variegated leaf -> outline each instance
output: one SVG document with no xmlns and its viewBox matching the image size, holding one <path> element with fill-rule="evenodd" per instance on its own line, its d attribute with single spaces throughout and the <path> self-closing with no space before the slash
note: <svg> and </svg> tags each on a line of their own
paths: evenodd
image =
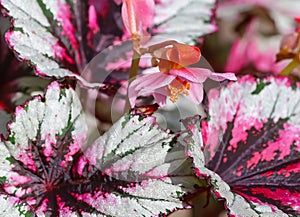
<svg viewBox="0 0 300 217">
<path fill-rule="evenodd" d="M 27 64 L 21 62 L 16 58 L 14 54 L 9 48 L 7 44 L 4 39 L 4 35 L 5 31 L 9 28 L 9 20 L 0 15 L 0 73 L 1 77 L 0 82 L 0 110 L 4 110 L 12 114 L 21 97 L 23 97 L 31 92 L 31 90 L 37 90 L 36 86 L 40 85 L 42 84 L 38 82 L 38 85 L 36 85 L 37 83 L 31 84 L 27 87 L 28 83 L 23 83 L 21 84 L 20 80 L 26 80 L 25 77 L 28 79 L 29 76 L 33 74 L 32 69 L 27 66 Z M 0 4 L 0 10 L 2 9 Z"/>
<path fill-rule="evenodd" d="M 20 210 L 20 216 L 25 215 L 33 211 L 39 215 L 42 213 L 49 212 L 56 216 L 60 213 L 67 209 L 62 206 L 64 199 L 61 195 L 68 192 L 66 185 L 68 184 L 72 186 L 72 175 L 70 170 L 73 166 L 73 162 L 84 144 L 87 134 L 87 128 L 78 97 L 74 91 L 70 89 L 61 89 L 58 83 L 52 83 L 48 88 L 44 100 L 40 97 L 36 97 L 23 106 L 17 107 L 14 119 L 9 125 L 9 129 L 10 133 L 7 139 L 2 139 L 1 144 L 1 148 L 6 150 L 1 151 L 1 168 L 2 176 L 1 193 L 6 200 L 14 205 L 15 209 Z M 6 206 L 13 208 L 5 202 L 1 209 L 5 212 Z"/>
<path fill-rule="evenodd" d="M 13 19 L 13 29 L 6 34 L 6 39 L 23 60 L 29 60 L 36 68 L 37 75 L 53 77 L 75 77 L 83 84 L 87 86 L 101 86 L 100 81 L 86 81 L 81 74 L 88 63 L 94 56 L 108 46 L 112 44 L 115 39 L 121 37 L 123 33 L 122 28 L 120 14 L 120 8 L 112 1 L 81 1 L 75 0 L 71 1 L 61 0 L 53 0 L 49 1 L 43 0 L 30 0 L 26 1 L 14 0 L 3 0 L 1 3 Z M 100 82 L 98 83 L 88 83 L 90 82 Z"/>
<path fill-rule="evenodd" d="M 10 217 L 21 216 L 21 214 L 25 214 L 28 213 L 29 215 L 28 208 L 25 204 L 20 203 L 18 198 L 12 195 L 8 197 L 4 192 L 3 190 L 3 186 L 6 181 L 7 183 L 7 177 L 11 176 L 10 175 L 10 171 L 11 167 L 10 162 L 10 154 L 7 148 L 0 141 L 0 190 L 0 215 Z"/>
<path fill-rule="evenodd" d="M 200 124 L 199 120 L 186 120 L 185 124 L 189 130 L 185 138 L 186 143 L 187 147 L 187 155 L 193 159 L 194 164 L 194 168 L 196 176 L 208 178 L 209 182 L 211 186 L 211 192 L 217 199 L 221 200 L 225 200 L 225 207 L 229 212 L 228 216 L 245 217 L 283 217 L 288 215 L 276 207 L 270 204 L 265 204 L 260 201 L 256 200 L 248 200 L 244 195 L 234 191 L 229 184 L 224 181 L 220 175 L 209 169 L 205 165 L 205 158 L 204 154 L 201 150 L 203 147 L 202 136 L 200 130 Z"/>
<path fill-rule="evenodd" d="M 209 94 L 209 123 L 203 123 L 203 129 L 205 149 L 205 156 L 200 157 L 207 168 L 219 177 L 215 182 L 218 186 L 214 188 L 218 191 L 218 197 L 227 199 L 228 208 L 233 216 L 273 216 L 268 212 L 273 211 L 274 216 L 300 216 L 300 188 L 299 184 L 300 178 L 300 145 L 299 141 L 300 131 L 300 93 L 299 84 L 294 84 L 286 78 L 268 78 L 261 80 L 257 80 L 247 75 L 235 83 L 230 84 L 219 92 L 215 90 Z M 231 196 L 226 196 L 220 185 L 232 190 Z M 248 204 L 247 212 L 242 213 L 243 203 L 235 201 L 242 200 Z M 200 174 L 208 174 L 204 169 L 199 167 Z M 211 175 L 213 181 L 216 175 Z"/>
<path fill-rule="evenodd" d="M 23 216 L 29 216 L 34 213 L 38 216 L 134 216 L 155 216 L 185 207 L 180 199 L 186 192 L 195 190 L 195 182 L 198 186 L 202 184 L 194 177 L 190 165 L 190 160 L 184 155 L 184 146 L 178 143 L 175 135 L 160 129 L 155 124 L 153 118 L 145 118 L 135 115 L 126 115 L 113 125 L 113 127 L 100 137 L 90 146 L 86 148 L 87 127 L 78 97 L 71 88 L 63 88 L 55 82 L 49 86 L 44 98 L 36 97 L 23 106 L 17 107 L 14 119 L 9 126 L 10 133 L 7 139 L 1 139 L 1 159 L 0 163 L 1 181 L 0 189 L 1 201 L 0 212 Z"/>
<path fill-rule="evenodd" d="M 199 37 L 213 32 L 217 29 L 212 21 L 213 15 L 213 11 L 215 6 L 216 0 L 188 0 L 184 1 L 176 0 L 161 0 L 157 5 L 156 3 L 154 22 L 155 24 L 152 31 L 153 31 L 154 35 L 151 41 L 155 42 L 163 40 L 176 40 L 182 43 L 193 44 L 196 42 Z"/>
<path fill-rule="evenodd" d="M 127 115 L 119 120 L 114 126 L 94 143 L 85 153 L 89 160 L 106 174 L 115 179 L 120 183 L 127 183 L 128 186 L 119 187 L 120 192 L 106 197 L 113 202 L 114 209 L 109 209 L 109 215 L 116 216 L 123 216 L 125 212 L 130 216 L 154 216 L 184 207 L 179 198 L 187 192 L 194 191 L 195 180 L 198 187 L 201 183 L 194 178 L 190 167 L 190 163 L 187 159 L 184 152 L 185 147 L 181 144 L 177 142 L 176 136 L 160 129 L 155 124 L 155 118 L 147 118 L 143 119 L 139 116 Z M 103 195 L 96 195 L 95 201 L 103 201 Z M 97 209 L 101 210 L 106 209 L 105 206 L 97 205 Z M 136 214 L 132 213 L 130 209 L 136 210 Z M 123 202 L 124 200 L 128 201 L 128 204 Z"/>
</svg>

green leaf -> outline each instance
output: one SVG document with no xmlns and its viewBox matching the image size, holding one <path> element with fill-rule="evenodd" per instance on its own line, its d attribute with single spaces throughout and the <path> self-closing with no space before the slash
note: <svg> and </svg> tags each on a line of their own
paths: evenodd
<svg viewBox="0 0 300 217">
<path fill-rule="evenodd" d="M 256 89 L 250 93 L 254 95 L 255 95 L 260 93 L 265 87 L 271 84 L 271 82 L 265 82 L 265 81 L 261 79 L 258 83 L 257 82 Z"/>
</svg>

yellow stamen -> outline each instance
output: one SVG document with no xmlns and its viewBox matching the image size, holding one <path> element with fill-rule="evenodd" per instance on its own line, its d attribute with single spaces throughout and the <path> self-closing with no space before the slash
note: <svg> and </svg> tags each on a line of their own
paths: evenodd
<svg viewBox="0 0 300 217">
<path fill-rule="evenodd" d="M 180 94 L 184 94 L 184 95 L 188 96 L 188 90 L 190 89 L 191 85 L 191 84 L 186 81 L 183 81 L 179 79 L 177 79 L 172 82 L 172 83 L 168 85 L 169 95 L 170 100 L 174 103 L 175 102 L 178 100 Z"/>
</svg>

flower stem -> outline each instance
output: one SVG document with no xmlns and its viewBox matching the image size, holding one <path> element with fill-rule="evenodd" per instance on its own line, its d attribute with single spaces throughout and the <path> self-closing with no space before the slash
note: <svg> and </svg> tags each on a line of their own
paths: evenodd
<svg viewBox="0 0 300 217">
<path fill-rule="evenodd" d="M 137 74 L 138 72 L 140 59 L 141 55 L 134 49 L 133 50 L 133 55 L 131 65 L 129 79 L 129 83 L 130 81 L 130 80 L 134 78 Z"/>
<path fill-rule="evenodd" d="M 138 39 L 134 39 L 133 42 L 133 53 L 131 65 L 130 71 L 128 84 L 127 91 L 127 95 L 128 96 L 128 92 L 131 81 L 138 73 L 140 59 L 141 55 L 138 51 L 139 47 L 139 41 Z M 126 99 L 125 108 L 125 112 L 129 110 L 130 109 L 130 105 L 129 98 L 127 97 Z"/>
<path fill-rule="evenodd" d="M 280 75 L 284 76 L 288 76 L 292 71 L 295 67 L 297 67 L 300 63 L 298 59 L 294 58 L 280 73 Z"/>
</svg>

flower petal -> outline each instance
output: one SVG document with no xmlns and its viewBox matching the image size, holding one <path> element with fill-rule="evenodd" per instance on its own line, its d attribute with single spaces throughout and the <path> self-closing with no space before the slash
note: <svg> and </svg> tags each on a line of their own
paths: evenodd
<svg viewBox="0 0 300 217">
<path fill-rule="evenodd" d="M 145 30 L 153 24 L 154 8 L 155 5 L 153 0 L 125 0 L 123 1 L 122 10 L 122 17 L 126 30 L 132 34 L 137 34 L 141 35 L 143 31 L 144 30 Z"/>
<path fill-rule="evenodd" d="M 176 76 L 164 74 L 165 73 L 154 73 L 147 75 L 142 76 L 136 79 L 133 83 L 137 83 L 136 88 L 137 90 L 141 90 L 143 89 L 148 90 L 144 93 L 149 92 L 150 92 L 161 87 L 166 86 L 172 82 L 176 77 Z"/>
<path fill-rule="evenodd" d="M 128 98 L 132 109 L 134 107 L 136 103 L 136 99 L 139 93 L 138 89 L 137 91 L 135 87 L 137 86 L 135 85 L 130 85 L 129 89 L 128 90 Z"/>
<path fill-rule="evenodd" d="M 207 78 L 211 76 L 212 72 L 208 69 L 202 68 L 186 68 L 182 69 L 173 69 L 169 71 L 169 74 L 177 76 L 184 80 L 186 80 L 197 83 L 203 83 Z"/>
<path fill-rule="evenodd" d="M 241 39 L 236 39 L 231 48 L 227 62 L 225 68 L 226 71 L 230 71 L 237 72 L 241 69 L 245 67 L 248 63 L 247 57 L 246 59 L 245 56 L 245 51 L 247 48 L 247 44 L 245 44 L 245 40 Z"/>
<path fill-rule="evenodd" d="M 147 75 L 144 75 L 137 78 L 130 84 L 128 92 L 129 102 L 130 100 L 131 107 L 135 107 L 136 98 L 140 95 L 145 95 L 157 92 L 159 93 L 158 89 L 166 86 L 172 82 L 176 77 L 171 75 L 167 75 L 159 72 L 160 73 L 155 73 Z"/>
<path fill-rule="evenodd" d="M 190 46 L 185 44 L 177 43 L 175 45 L 174 43 L 174 48 L 167 49 L 166 52 L 166 56 L 168 60 L 177 64 L 183 67 L 196 63 L 200 60 L 201 54 L 201 52 L 199 48 L 195 46 Z"/>
<path fill-rule="evenodd" d="M 222 81 L 226 79 L 231 80 L 235 80 L 233 81 L 237 80 L 237 79 L 234 73 L 212 73 L 210 77 L 209 78 L 216 81 Z"/>
<path fill-rule="evenodd" d="M 153 96 L 155 100 L 156 103 L 160 105 L 158 106 L 164 107 L 166 105 L 166 101 L 167 99 L 168 93 L 166 89 L 167 88 L 161 88 L 157 90 L 153 93 Z"/>
<path fill-rule="evenodd" d="M 202 102 L 203 98 L 203 85 L 202 83 L 196 84 L 198 83 L 193 83 L 191 86 L 188 97 L 194 102 L 197 104 L 200 104 Z"/>
</svg>

